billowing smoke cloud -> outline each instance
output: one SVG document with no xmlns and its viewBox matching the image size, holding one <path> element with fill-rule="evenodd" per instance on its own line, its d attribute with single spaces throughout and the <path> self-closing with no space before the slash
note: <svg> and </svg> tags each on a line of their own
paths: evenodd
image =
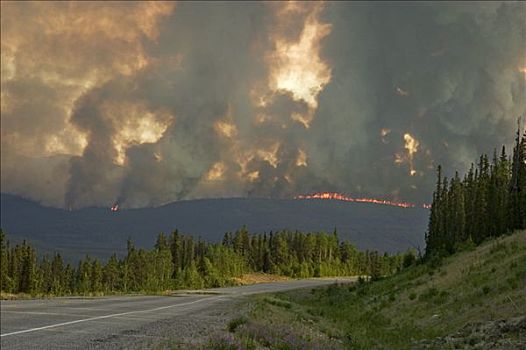
<svg viewBox="0 0 526 350">
<path fill-rule="evenodd" d="M 2 191 L 17 193 L 59 207 L 108 206 L 117 200 L 124 208 L 157 205 L 179 199 L 239 196 L 287 197 L 310 191 L 332 191 L 414 201 L 428 201 L 433 186 L 435 165 L 442 163 L 464 171 L 480 152 L 491 152 L 493 146 L 512 141 L 517 116 L 526 114 L 526 6 L 521 3 L 477 3 L 463 4 L 417 3 L 179 3 L 2 3 Z"/>
</svg>

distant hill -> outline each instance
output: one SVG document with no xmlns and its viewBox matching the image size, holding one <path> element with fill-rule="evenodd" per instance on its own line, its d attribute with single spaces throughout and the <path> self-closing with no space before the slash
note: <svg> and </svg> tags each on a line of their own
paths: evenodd
<svg viewBox="0 0 526 350">
<path fill-rule="evenodd" d="M 331 231 L 336 227 L 341 239 L 349 240 L 360 249 L 373 249 L 392 253 L 414 247 L 424 247 L 424 234 L 427 224 L 428 210 L 420 208 L 401 208 L 383 205 L 324 200 L 245 199 L 241 198 L 192 200 L 175 202 L 160 207 L 122 210 L 113 212 L 108 208 L 92 208 L 70 211 L 42 206 L 38 203 L 8 194 L 1 194 L 1 226 L 13 243 L 27 238 L 39 251 L 59 251 L 66 259 L 74 260 L 87 254 L 105 259 L 114 252 L 121 253 L 125 251 L 127 238 L 131 238 L 138 247 L 152 247 L 158 232 L 168 233 L 177 228 L 183 233 L 195 235 L 209 241 L 220 241 L 224 233 L 247 225 L 250 232 L 268 232 L 272 230 L 284 229 L 308 231 Z"/>
</svg>

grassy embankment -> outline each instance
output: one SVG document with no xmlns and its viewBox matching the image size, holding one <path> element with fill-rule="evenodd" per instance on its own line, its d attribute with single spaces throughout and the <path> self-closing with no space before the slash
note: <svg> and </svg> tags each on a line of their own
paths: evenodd
<svg viewBox="0 0 526 350">
<path fill-rule="evenodd" d="M 213 340 L 206 348 L 227 349 L 245 348 L 296 349 L 306 349 L 310 348 L 329 349 L 346 348 L 361 349 L 380 348 L 384 349 L 431 348 L 468 348 L 472 346 L 490 347 L 488 337 L 496 331 L 502 348 L 516 348 L 505 345 L 526 344 L 526 321 L 512 327 L 489 321 L 505 319 L 509 320 L 526 314 L 526 230 L 486 242 L 479 247 L 464 251 L 434 263 L 414 266 L 396 275 L 374 282 L 349 285 L 343 285 L 296 291 L 256 297 L 247 315 L 233 320 L 228 324 L 228 332 Z"/>
</svg>

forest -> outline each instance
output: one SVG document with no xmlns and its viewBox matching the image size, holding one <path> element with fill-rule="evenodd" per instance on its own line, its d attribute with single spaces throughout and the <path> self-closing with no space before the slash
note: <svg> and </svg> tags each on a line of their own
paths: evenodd
<svg viewBox="0 0 526 350">
<path fill-rule="evenodd" d="M 511 157 L 507 157 L 504 145 L 499 155 L 495 148 L 491 162 L 487 155 L 481 155 L 476 166 L 472 163 L 469 170 L 461 180 L 457 171 L 452 179 L 442 176 L 442 169 L 440 165 L 437 170 L 438 176 L 436 188 L 433 194 L 433 201 L 431 206 L 426 243 L 425 257 L 428 259 L 452 254 L 467 247 L 478 245 L 486 239 L 526 228 L 526 132 L 520 138 L 520 125 L 516 135 L 515 143 Z"/>
<path fill-rule="evenodd" d="M 169 235 L 159 234 L 153 249 L 136 248 L 132 241 L 127 241 L 127 253 L 123 258 L 114 254 L 106 263 L 87 256 L 75 266 L 65 262 L 60 254 L 39 256 L 34 248 L 26 241 L 11 247 L 4 232 L 0 231 L 1 255 L 1 290 L 5 293 L 24 293 L 34 295 L 95 295 L 121 293 L 156 293 L 168 290 L 191 288 L 195 289 L 233 285 L 236 278 L 250 272 L 268 273 L 298 278 L 333 276 L 368 275 L 375 279 L 395 272 L 415 262 L 415 252 L 395 255 L 381 254 L 375 251 L 359 251 L 348 242 L 339 240 L 336 230 L 331 234 L 294 232 L 284 230 L 267 234 L 250 234 L 245 226 L 232 233 L 226 233 L 221 243 L 211 243 L 174 231 Z"/>
</svg>

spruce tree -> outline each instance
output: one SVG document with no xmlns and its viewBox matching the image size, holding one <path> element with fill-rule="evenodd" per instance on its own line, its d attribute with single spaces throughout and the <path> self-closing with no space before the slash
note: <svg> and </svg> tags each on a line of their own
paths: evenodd
<svg viewBox="0 0 526 350">
<path fill-rule="evenodd" d="M 2 229 L 0 229 L 0 290 L 5 292 L 9 292 L 12 290 L 11 279 L 9 276 L 9 271 L 8 267 L 9 263 L 8 258 L 8 243 L 4 233 Z"/>
<path fill-rule="evenodd" d="M 520 119 L 519 122 L 519 127 L 517 131 L 514 149 L 513 150 L 512 171 L 509 189 L 509 202 L 508 206 L 509 214 L 509 227 L 511 230 L 525 228 L 525 222 L 526 211 L 525 204 L 526 181 L 525 146 L 525 137 L 523 137 L 521 141 L 520 132 Z"/>
<path fill-rule="evenodd" d="M 119 286 L 119 262 L 115 254 L 113 254 L 108 261 L 103 270 L 103 279 L 104 289 L 108 292 L 115 292 Z"/>
</svg>

